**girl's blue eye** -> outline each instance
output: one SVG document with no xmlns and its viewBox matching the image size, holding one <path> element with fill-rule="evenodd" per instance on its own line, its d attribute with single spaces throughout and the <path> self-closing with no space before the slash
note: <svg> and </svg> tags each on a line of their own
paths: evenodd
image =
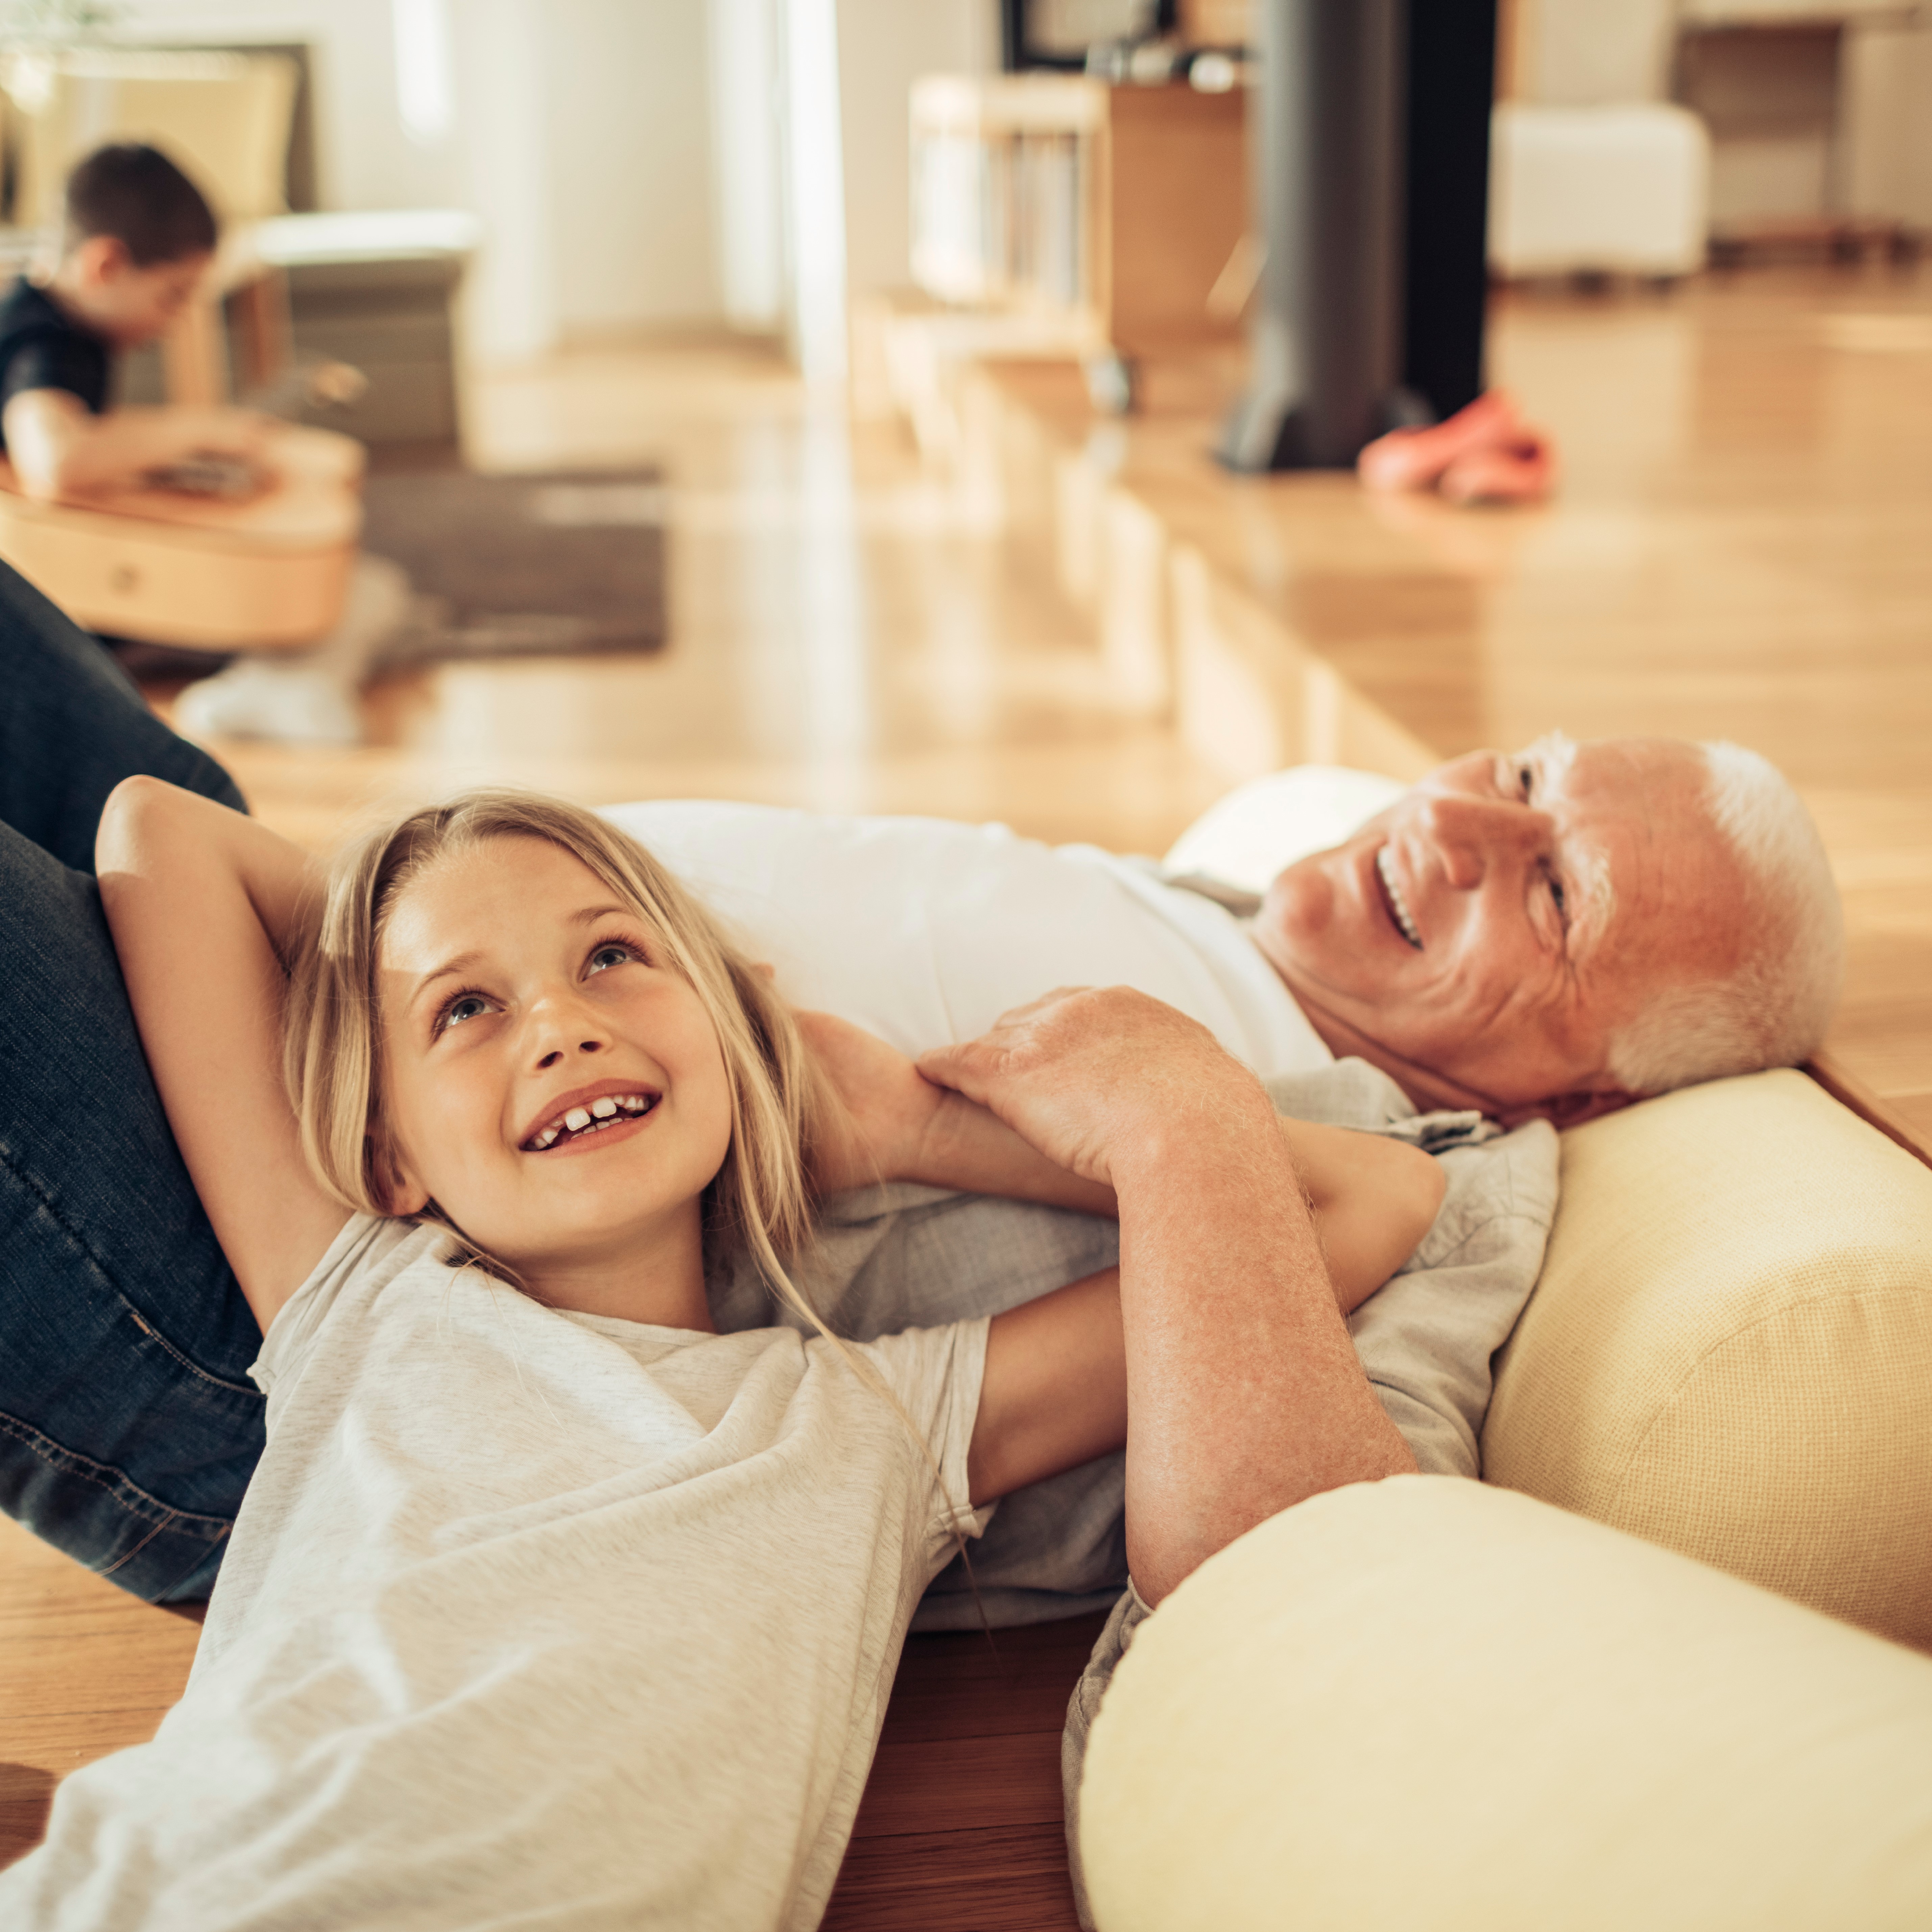
<svg viewBox="0 0 1932 1932">
<path fill-rule="evenodd" d="M 610 965 L 630 962 L 634 956 L 629 946 L 614 942 L 600 946 L 592 954 L 590 964 L 592 971 L 601 970 Z"/>
<path fill-rule="evenodd" d="M 433 1037 L 439 1038 L 452 1027 L 478 1017 L 488 1010 L 490 1003 L 485 996 L 474 993 L 463 993 L 453 997 L 438 1012 L 433 1028 Z"/>
</svg>

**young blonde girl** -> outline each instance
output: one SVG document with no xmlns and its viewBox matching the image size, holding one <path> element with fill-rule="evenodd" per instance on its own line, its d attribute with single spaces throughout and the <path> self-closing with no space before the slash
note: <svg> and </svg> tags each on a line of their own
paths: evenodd
<svg viewBox="0 0 1932 1932">
<path fill-rule="evenodd" d="M 237 1522 L 187 1693 L 152 1743 L 92 1766 L 62 1787 L 44 1847 L 0 1880 L 0 1914 L 10 1926 L 814 1925 L 837 1874 L 908 1618 L 923 1587 L 1001 1494 L 1118 1447 L 1128 1432 L 1129 1556 L 1150 1601 L 1239 1528 L 1317 1486 L 1412 1466 L 1356 1369 L 1340 1316 L 1400 1264 L 1440 1198 L 1434 1166 L 1406 1148 L 1293 1126 L 1294 1153 L 1258 1086 L 1191 1022 L 1135 994 L 1060 996 L 929 1066 L 950 1094 L 853 1029 L 797 1018 L 650 856 L 596 817 L 556 802 L 487 794 L 404 818 L 318 883 L 300 853 L 244 818 L 153 780 L 133 779 L 114 794 L 98 839 L 101 892 L 155 1080 L 198 1192 L 263 1331 L 269 1442 Z M 1120 1211 L 1123 1264 L 1004 1316 L 850 1344 L 782 1327 L 717 1335 L 706 1298 L 706 1262 L 740 1246 L 808 1324 L 789 1268 L 808 1238 L 814 1194 L 877 1174 Z M 1329 1258 L 1317 1248 L 1303 1187 L 1323 1214 Z"/>
</svg>

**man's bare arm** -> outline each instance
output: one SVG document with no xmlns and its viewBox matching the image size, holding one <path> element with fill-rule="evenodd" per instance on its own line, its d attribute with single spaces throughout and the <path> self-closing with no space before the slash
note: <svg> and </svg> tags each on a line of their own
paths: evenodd
<svg viewBox="0 0 1932 1932">
<path fill-rule="evenodd" d="M 1278 1510 L 1330 1487 L 1414 1469 L 1413 1457 L 1369 1386 L 1343 1324 L 1289 1148 L 1260 1085 L 1195 1023 L 1143 995 L 1120 989 L 1058 994 L 1006 1018 L 983 1039 L 923 1057 L 922 1070 L 992 1109 L 1048 1158 L 1117 1192 L 1122 1229 L 1118 1300 L 1102 1276 L 994 1321 L 973 1457 L 975 1497 L 994 1494 L 1094 1453 L 1114 1372 L 1125 1390 L 1129 1564 L 1143 1597 L 1156 1603 L 1208 1556 Z"/>
</svg>

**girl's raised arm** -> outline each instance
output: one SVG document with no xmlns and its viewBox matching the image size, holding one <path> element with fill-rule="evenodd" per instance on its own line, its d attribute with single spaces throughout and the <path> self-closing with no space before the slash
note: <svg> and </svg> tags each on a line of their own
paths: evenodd
<svg viewBox="0 0 1932 1932">
<path fill-rule="evenodd" d="M 142 1042 L 166 1113 L 202 1202 L 251 1309 L 264 1328 L 314 1268 L 348 1216 L 314 1179 L 301 1152 L 297 1124 L 281 1078 L 280 1030 L 286 980 L 284 964 L 319 883 L 312 862 L 297 848 L 240 813 L 149 776 L 124 780 L 109 798 L 96 839 L 100 892 Z"/>
</svg>

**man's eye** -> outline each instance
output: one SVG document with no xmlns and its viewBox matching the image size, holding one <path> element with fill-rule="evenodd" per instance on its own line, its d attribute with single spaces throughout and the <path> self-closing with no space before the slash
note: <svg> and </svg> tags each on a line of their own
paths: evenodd
<svg viewBox="0 0 1932 1932">
<path fill-rule="evenodd" d="M 1566 902 L 1564 890 L 1561 881 L 1552 876 L 1548 880 L 1549 889 L 1554 908 L 1559 916 L 1565 914 Z"/>
<path fill-rule="evenodd" d="M 1526 764 L 1518 766 L 1516 775 L 1520 798 L 1526 803 L 1530 800 L 1533 791 L 1534 776 L 1534 767 Z"/>
</svg>

